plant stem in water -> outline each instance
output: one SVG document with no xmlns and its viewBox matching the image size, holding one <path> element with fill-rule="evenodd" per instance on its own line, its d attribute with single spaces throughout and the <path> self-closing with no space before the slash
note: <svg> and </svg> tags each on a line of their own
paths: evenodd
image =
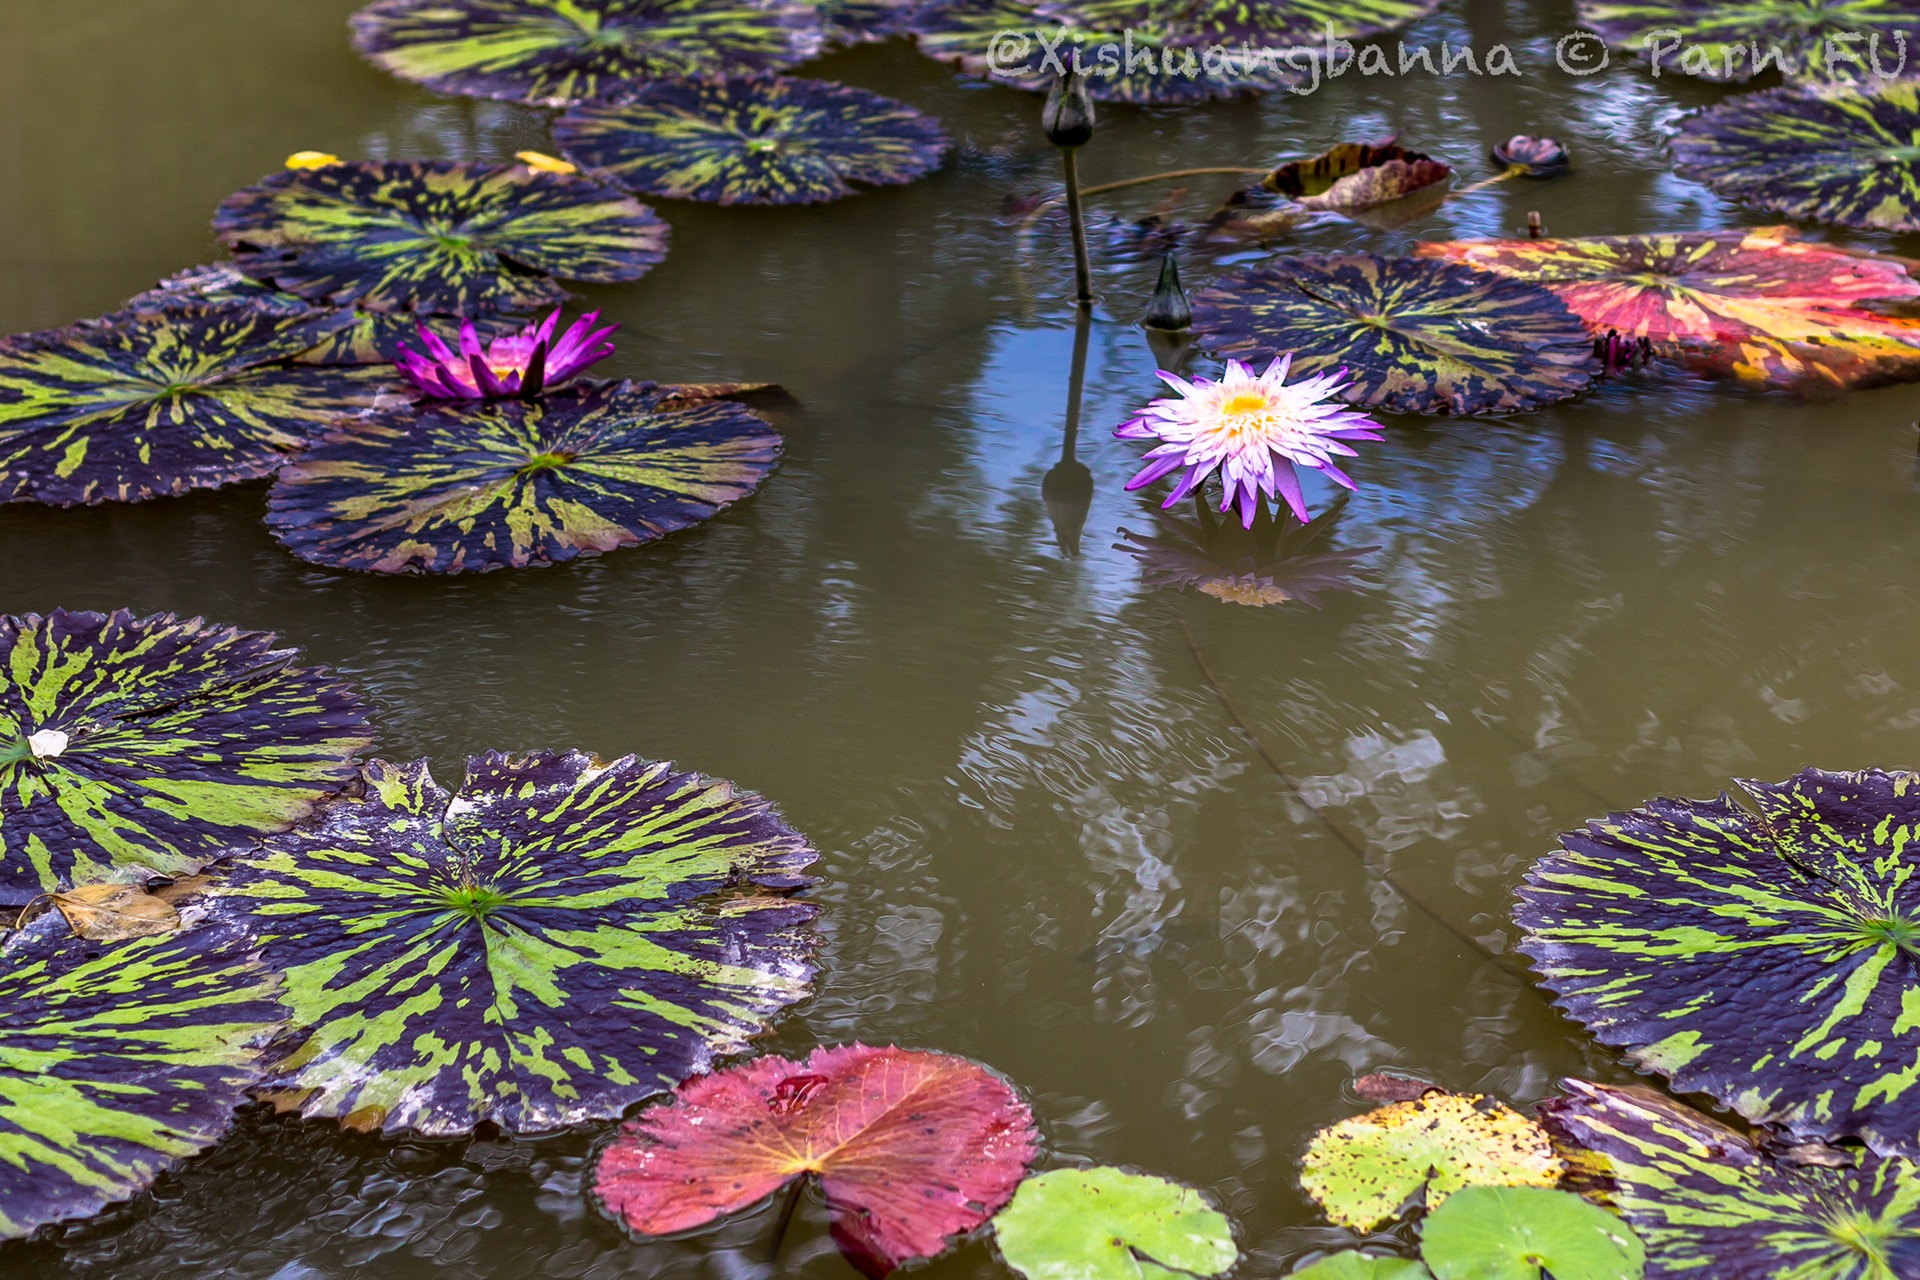
<svg viewBox="0 0 1920 1280">
<path fill-rule="evenodd" d="M 1067 200 L 1075 262 L 1076 300 L 1081 307 L 1090 307 L 1093 300 L 1089 258 L 1084 225 L 1084 217 L 1074 147 L 1062 148 Z"/>
<path fill-rule="evenodd" d="M 798 1202 L 807 1181 L 807 1175 L 801 1175 L 792 1180 L 782 1200 L 770 1242 L 768 1257 L 768 1266 L 777 1266 L 788 1229 L 797 1207 Z"/>
</svg>

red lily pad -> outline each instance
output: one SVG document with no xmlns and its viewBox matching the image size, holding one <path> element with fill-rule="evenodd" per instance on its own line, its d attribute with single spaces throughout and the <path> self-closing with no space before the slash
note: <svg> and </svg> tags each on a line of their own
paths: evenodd
<svg viewBox="0 0 1920 1280">
<path fill-rule="evenodd" d="M 673 1099 L 625 1123 L 598 1155 L 589 1178 L 589 1196 L 600 1209 L 640 1237 L 664 1236 L 700 1227 L 762 1201 L 797 1177 L 818 1176 L 830 1210 L 834 1238 L 851 1261 L 869 1276 L 884 1276 L 902 1263 L 939 1254 L 954 1236 L 980 1227 L 1012 1197 L 1037 1149 L 1031 1111 L 1010 1084 L 974 1061 L 934 1052 L 852 1045 L 816 1049 L 803 1063 L 769 1055 L 680 1085 Z"/>
</svg>

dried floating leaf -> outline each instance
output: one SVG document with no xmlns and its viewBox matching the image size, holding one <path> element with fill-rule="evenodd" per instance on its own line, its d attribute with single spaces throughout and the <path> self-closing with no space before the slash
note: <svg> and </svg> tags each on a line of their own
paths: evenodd
<svg viewBox="0 0 1920 1280">
<path fill-rule="evenodd" d="M 1321 155 L 1281 165 L 1261 181 L 1262 188 L 1289 198 L 1302 208 L 1346 212 L 1390 203 L 1447 180 L 1453 173 L 1451 167 L 1422 153 L 1402 147 L 1391 139 L 1378 143 L 1340 143 Z"/>
<path fill-rule="evenodd" d="M 1412 1101 L 1394 1103 L 1321 1130 L 1311 1142 L 1304 1163 L 1301 1184 L 1335 1223 L 1365 1233 L 1393 1219 L 1412 1198 L 1424 1192 L 1428 1210 L 1438 1207 L 1452 1193 L 1469 1186 L 1557 1186 L 1565 1169 L 1545 1131 L 1535 1122 L 1486 1096 L 1432 1093 Z"/>
<path fill-rule="evenodd" d="M 95 883 L 49 894 L 49 900 L 64 918 L 74 936 L 95 941 L 118 941 L 173 932 L 181 927 L 181 917 L 170 903 L 147 892 L 143 885 L 124 883 Z"/>
</svg>

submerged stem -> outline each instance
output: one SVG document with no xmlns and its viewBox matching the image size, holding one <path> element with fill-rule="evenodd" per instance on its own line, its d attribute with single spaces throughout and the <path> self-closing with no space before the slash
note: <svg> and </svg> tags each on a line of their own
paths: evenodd
<svg viewBox="0 0 1920 1280">
<path fill-rule="evenodd" d="M 1449 919 L 1419 893 L 1400 881 L 1386 864 L 1371 853 L 1366 845 L 1308 798 L 1298 780 L 1272 752 L 1258 732 L 1248 722 L 1216 676 L 1183 613 L 1180 621 L 1185 639 L 1198 668 L 1235 726 L 1241 731 L 1264 762 L 1293 794 L 1364 866 L 1408 902 L 1505 973 L 1531 988 L 1533 978 L 1507 955 L 1493 951 Z"/>
<path fill-rule="evenodd" d="M 807 1175 L 802 1174 L 791 1181 L 782 1200 L 769 1245 L 768 1266 L 777 1266 L 788 1229 L 797 1208 L 798 1202 L 807 1180 Z"/>
</svg>

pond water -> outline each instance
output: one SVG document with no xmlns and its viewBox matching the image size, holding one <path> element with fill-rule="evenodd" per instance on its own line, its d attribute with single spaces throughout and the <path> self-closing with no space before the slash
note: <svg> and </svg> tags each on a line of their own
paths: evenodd
<svg viewBox="0 0 1920 1280">
<path fill-rule="evenodd" d="M 558 746 L 668 758 L 764 792 L 823 850 L 824 970 L 817 992 L 766 1043 L 786 1053 L 856 1038 L 974 1055 L 1029 1091 L 1053 1152 L 1155 1171 L 1206 1188 L 1231 1209 L 1256 1276 L 1336 1241 L 1295 1185 L 1307 1135 L 1353 1110 L 1349 1078 L 1387 1063 L 1531 1102 L 1561 1074 L 1624 1075 L 1536 993 L 1403 899 L 1353 855 L 1362 844 L 1460 931 L 1506 949 L 1510 890 L 1560 829 L 1655 794 L 1713 795 L 1733 777 L 1920 762 L 1920 548 L 1912 387 L 1819 404 L 1630 378 L 1571 404 L 1509 421 L 1400 420 L 1350 468 L 1361 486 L 1337 528 L 1341 546 L 1378 545 L 1370 587 L 1308 607 L 1254 609 L 1146 588 L 1117 531 L 1151 528 L 1151 501 L 1122 491 L 1139 453 L 1108 430 L 1153 391 L 1155 359 L 1134 320 L 1155 276 L 1155 256 L 1101 236 L 1079 457 L 1095 480 L 1079 556 L 1062 554 L 1041 491 L 1061 452 L 1073 323 L 1064 244 L 1010 232 L 1003 203 L 1057 179 L 1032 96 L 970 83 L 898 43 L 838 54 L 807 69 L 902 98 L 943 118 L 959 145 L 934 179 L 816 209 L 730 210 L 669 204 L 671 256 L 642 282 L 589 295 L 623 326 L 614 375 L 777 380 L 797 398 L 784 466 L 756 499 L 667 543 L 562 567 L 453 580 L 382 580 L 303 567 L 265 533 L 262 487 L 94 510 L 0 507 L 0 607 L 172 610 L 279 632 L 367 692 L 389 758 L 431 757 L 450 781 L 470 751 Z M 0 23 L 0 331 L 29 330 L 99 313 L 173 270 L 218 256 L 206 222 L 216 202 L 304 147 L 356 157 L 504 158 L 547 142 L 541 113 L 425 95 L 360 64 L 344 38 L 349 0 L 5 0 Z M 52 1241 L 0 1252 L 10 1276 L 753 1276 L 766 1274 L 767 1210 L 691 1240 L 639 1247 L 584 1207 L 578 1185 L 591 1137 L 396 1144 L 254 1115 L 235 1137 L 134 1203 Z M 1574 175 L 1469 194 L 1403 230 L 1315 229 L 1302 243 L 1398 249 L 1416 239 L 1515 233 L 1535 208 L 1556 235 L 1762 224 L 1663 169 L 1663 126 L 1719 92 L 1624 65 L 1578 79 L 1552 65 L 1573 5 L 1456 1 L 1406 34 L 1408 44 L 1510 44 L 1519 75 L 1333 79 L 1318 92 L 1173 112 L 1107 108 L 1080 164 L 1089 184 L 1185 165 L 1252 165 L 1392 132 L 1480 177 L 1488 144 L 1520 130 L 1557 134 L 1574 150 Z M 817 1204 L 804 1205 L 777 1272 L 848 1277 Z M 933 1265 L 930 1277 L 1004 1274 L 978 1241 Z M 1196 648 L 1274 760 L 1256 754 L 1196 662 Z M 1095 200 L 1125 220 L 1151 212 L 1165 187 Z M 1233 185 L 1193 179 L 1196 209 Z M 1190 285 L 1222 265 L 1191 259 Z"/>
</svg>

